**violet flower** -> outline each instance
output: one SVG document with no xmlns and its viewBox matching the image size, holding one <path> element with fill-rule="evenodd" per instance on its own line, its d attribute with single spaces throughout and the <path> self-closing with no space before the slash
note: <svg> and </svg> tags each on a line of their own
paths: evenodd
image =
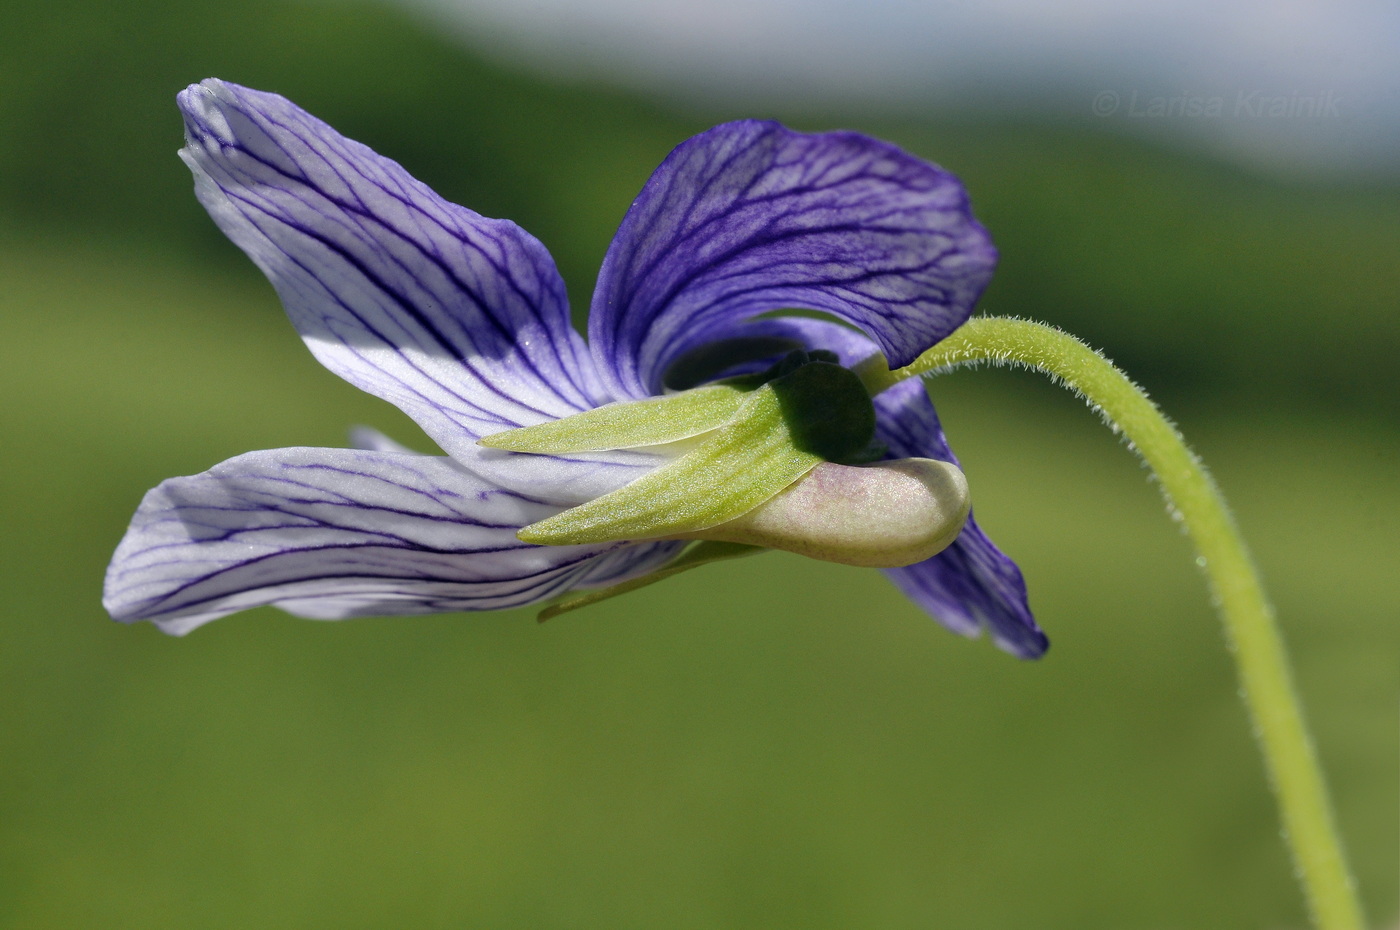
<svg viewBox="0 0 1400 930">
<path fill-rule="evenodd" d="M 965 322 L 992 273 L 996 255 L 957 178 L 888 144 L 849 132 L 808 135 L 756 120 L 721 125 L 682 144 L 659 166 L 625 217 L 604 261 L 592 302 L 588 344 L 571 328 L 564 286 L 545 247 L 515 225 L 448 203 L 389 160 L 343 136 L 279 96 L 209 79 L 179 95 L 189 144 L 180 153 L 195 174 L 197 195 L 217 224 L 266 273 L 311 351 L 332 372 L 403 409 L 448 454 L 418 455 L 369 430 L 357 434 L 357 449 L 294 448 L 247 453 L 195 476 L 168 480 L 146 495 L 107 572 L 104 604 L 118 621 L 148 620 L 177 635 L 232 612 L 268 604 L 313 619 L 507 608 L 642 578 L 674 564 L 690 538 L 617 539 L 570 546 L 521 542 L 519 531 L 657 473 L 680 453 L 665 446 L 534 455 L 484 447 L 478 439 L 766 369 L 792 352 L 849 367 L 881 351 L 892 367 L 907 364 Z M 895 584 L 946 627 L 969 636 L 987 628 L 999 646 L 1020 657 L 1037 657 L 1048 643 L 1030 615 L 1021 574 L 969 517 L 951 545 L 929 559 L 885 570 Z M 956 464 L 922 384 L 913 378 L 873 398 L 875 441 L 887 461 L 922 457 Z M 789 307 L 818 311 L 838 320 L 760 316 Z"/>
</svg>

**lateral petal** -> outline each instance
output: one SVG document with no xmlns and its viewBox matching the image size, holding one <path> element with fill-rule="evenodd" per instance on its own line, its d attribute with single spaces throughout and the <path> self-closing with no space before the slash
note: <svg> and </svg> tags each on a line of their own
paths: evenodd
<svg viewBox="0 0 1400 930">
<path fill-rule="evenodd" d="M 147 619 L 176 635 L 235 611 L 271 604 L 309 618 L 336 619 L 357 616 L 507 608 L 550 598 L 595 573 L 598 556 L 620 549 L 618 545 L 543 547 L 522 543 L 515 535 L 519 528 L 558 512 L 559 507 L 493 486 L 449 458 L 383 451 L 294 448 L 250 453 L 231 459 L 198 476 L 170 479 L 148 493 L 115 554 L 106 578 L 104 604 L 114 618 L 126 622 Z"/>
<path fill-rule="evenodd" d="M 971 215 L 963 186 L 954 176 L 893 146 L 856 133 L 801 134 L 770 122 L 746 121 L 721 125 L 683 143 L 657 168 L 624 219 L 603 263 L 590 317 L 590 342 L 603 376 L 616 396 L 638 398 L 659 392 L 666 367 L 689 349 L 728 336 L 736 323 L 763 312 L 791 308 L 825 311 L 858 327 L 875 340 L 894 366 L 904 365 L 964 322 L 989 279 L 997 256 L 986 232 Z"/>
<path fill-rule="evenodd" d="M 509 221 L 487 218 L 443 200 L 396 163 L 343 136 L 282 97 L 211 79 L 180 93 L 188 143 L 180 153 L 195 174 L 197 195 L 218 225 L 269 277 L 293 322 L 316 357 L 334 373 L 405 410 L 452 456 L 481 435 L 569 415 L 607 401 L 581 338 L 570 326 L 565 292 L 552 258 L 538 241 Z"/>
</svg>

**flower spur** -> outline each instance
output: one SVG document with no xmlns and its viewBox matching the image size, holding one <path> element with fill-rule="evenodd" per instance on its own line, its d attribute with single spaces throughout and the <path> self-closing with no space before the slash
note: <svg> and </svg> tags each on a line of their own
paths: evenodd
<svg viewBox="0 0 1400 930">
<path fill-rule="evenodd" d="M 367 430 L 357 433 L 356 449 L 294 448 L 248 453 L 199 475 L 168 480 L 146 495 L 108 570 L 104 604 L 119 621 L 149 620 L 177 635 L 238 610 L 269 604 L 314 619 L 505 608 L 638 583 L 696 562 L 690 539 L 728 539 L 715 552 L 756 541 L 803 551 L 805 519 L 832 502 L 849 514 L 851 487 L 914 471 L 926 490 L 884 500 L 896 509 L 923 496 L 938 506 L 962 493 L 964 506 L 931 536 L 937 555 L 836 559 L 884 566 L 892 581 L 944 625 L 967 636 L 987 629 L 1000 647 L 1023 658 L 1040 656 L 1048 643 L 1031 617 L 1020 572 L 965 513 L 965 485 L 923 386 L 916 378 L 844 407 L 870 423 L 838 435 L 839 454 L 788 450 L 791 479 L 744 438 L 792 433 L 770 413 L 794 397 L 798 423 L 828 429 L 831 393 L 850 392 L 853 366 L 882 352 L 892 367 L 907 364 L 967 320 L 995 265 L 995 252 L 955 177 L 888 144 L 849 132 L 808 135 L 756 120 L 721 125 L 682 144 L 658 168 L 624 218 L 603 262 L 589 317 L 589 343 L 571 328 L 563 284 L 545 247 L 518 227 L 448 203 L 392 163 L 277 96 L 210 79 L 180 94 L 197 196 L 219 226 L 265 272 L 310 350 L 329 370 L 407 412 L 447 455 L 419 455 Z M 662 442 L 576 439 L 608 411 L 620 411 L 627 430 L 647 434 L 656 405 L 705 393 L 716 400 L 692 435 L 668 426 Z M 621 535 L 613 502 L 635 502 L 652 493 L 650 519 L 634 536 Z M 727 463 L 729 476 L 762 484 L 739 513 L 715 482 Z M 767 316 L 795 306 L 838 320 Z M 773 526 L 795 521 L 798 538 L 775 542 Z M 738 459 L 696 459 L 702 446 Z M 578 514 L 592 514 L 591 535 L 578 531 Z"/>
</svg>

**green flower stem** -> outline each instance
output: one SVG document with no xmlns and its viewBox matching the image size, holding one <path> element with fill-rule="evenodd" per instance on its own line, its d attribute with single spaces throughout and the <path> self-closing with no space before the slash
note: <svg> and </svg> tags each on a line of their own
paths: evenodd
<svg viewBox="0 0 1400 930">
<path fill-rule="evenodd" d="M 1281 811 L 1285 834 L 1316 926 L 1322 930 L 1362 930 L 1363 917 L 1331 814 L 1329 801 L 1291 677 L 1284 645 L 1255 569 L 1222 496 L 1203 465 L 1152 401 L 1107 359 L 1076 338 L 1051 327 L 1018 319 L 988 317 L 972 319 L 912 364 L 891 373 L 879 355 L 856 368 L 872 396 L 905 379 L 983 362 L 1021 365 L 1042 372 L 1081 396 L 1115 432 L 1120 432 L 1153 471 L 1170 508 L 1188 530 L 1206 574 L 1238 668 L 1244 697 Z"/>
</svg>

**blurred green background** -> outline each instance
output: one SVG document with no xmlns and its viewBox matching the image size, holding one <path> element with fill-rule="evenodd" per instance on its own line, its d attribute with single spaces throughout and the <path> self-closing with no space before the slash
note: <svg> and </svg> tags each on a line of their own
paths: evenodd
<svg viewBox="0 0 1400 930">
<path fill-rule="evenodd" d="M 343 444 L 346 426 L 363 422 L 424 447 L 408 420 L 322 371 L 300 345 L 260 275 L 215 229 L 191 196 L 173 94 L 211 74 L 282 94 L 403 164 L 452 200 L 519 222 L 550 246 L 581 308 L 613 229 L 642 182 L 673 144 L 725 117 L 786 115 L 668 107 L 598 85 L 544 79 L 474 58 L 388 6 L 235 0 L 200 9 L 167 0 L 117 5 L 60 0 L 0 12 L 0 391 L 3 619 L 0 629 L 0 928 L 1298 927 L 1305 923 L 1227 655 L 1189 551 L 1136 462 L 1076 402 L 1033 377 L 1003 371 L 956 374 L 931 385 L 989 531 L 1022 564 L 1053 650 L 1027 665 L 936 628 L 876 574 L 773 555 L 709 568 L 540 627 L 530 611 L 315 625 L 266 609 L 219 622 L 183 640 L 109 622 L 98 603 L 104 565 L 145 489 L 253 448 Z M 1175 416 L 1230 496 L 1277 604 L 1373 924 L 1396 918 L 1400 656 L 1394 359 L 1400 348 L 1400 185 L 1287 186 L 1101 133 L 1057 125 L 802 113 L 800 128 L 847 126 L 891 138 L 963 175 L 1004 259 L 984 309 L 1054 321 L 1107 350 Z"/>
</svg>

